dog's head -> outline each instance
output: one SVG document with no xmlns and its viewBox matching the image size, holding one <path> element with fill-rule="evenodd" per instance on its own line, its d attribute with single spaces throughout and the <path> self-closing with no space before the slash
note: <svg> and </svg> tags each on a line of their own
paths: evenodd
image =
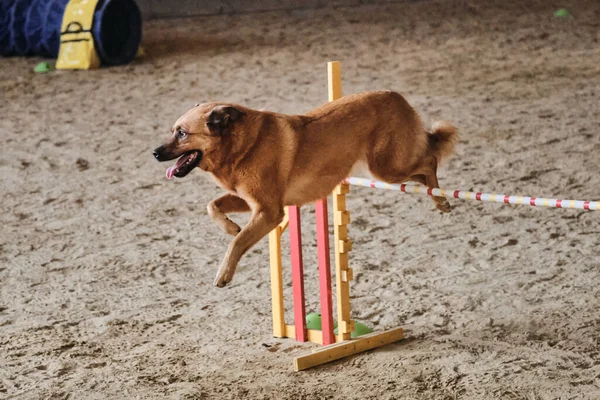
<svg viewBox="0 0 600 400">
<path fill-rule="evenodd" d="M 175 165 L 167 169 L 167 178 L 176 177 L 180 178 L 186 176 L 195 168 L 201 165 L 202 161 L 207 159 L 221 147 L 223 142 L 234 127 L 236 123 L 242 119 L 245 114 L 238 106 L 216 103 L 198 104 L 178 119 L 172 128 L 170 138 L 163 144 L 153 151 L 154 157 L 161 162 L 179 158 Z"/>
</svg>

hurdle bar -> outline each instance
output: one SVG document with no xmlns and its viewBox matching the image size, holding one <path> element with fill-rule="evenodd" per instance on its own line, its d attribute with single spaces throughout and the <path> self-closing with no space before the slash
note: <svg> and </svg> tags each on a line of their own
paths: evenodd
<svg viewBox="0 0 600 400">
<path fill-rule="evenodd" d="M 269 235 L 271 287 L 273 314 L 273 336 L 280 338 L 292 338 L 298 341 L 310 341 L 324 346 L 310 353 L 294 358 L 294 370 L 299 371 L 395 342 L 404 338 L 404 333 L 402 327 L 382 332 L 378 332 L 352 339 L 351 335 L 355 327 L 350 315 L 350 305 L 349 284 L 353 277 L 352 269 L 348 265 L 348 254 L 352 248 L 352 241 L 348 239 L 347 225 L 350 221 L 350 215 L 346 208 L 346 194 L 350 192 L 348 183 L 342 182 L 334 189 L 333 196 L 335 265 L 336 269 L 336 302 L 338 325 L 338 335 L 334 338 L 332 303 L 331 277 L 329 255 L 329 235 L 327 199 L 318 200 L 315 205 L 319 269 L 322 330 L 309 330 L 306 326 L 305 304 L 301 242 L 300 214 L 298 206 L 287 206 L 284 220 Z M 294 307 L 294 325 L 285 324 L 283 290 L 281 237 L 287 227 L 290 232 L 290 247 L 292 270 L 292 284 Z M 328 69 L 329 102 L 341 97 L 341 70 L 339 62 L 329 62 Z"/>
<path fill-rule="evenodd" d="M 490 194 L 486 193 L 457 190 L 452 191 L 438 188 L 430 188 L 422 185 L 404 184 L 393 184 L 372 180 L 354 177 L 349 177 L 344 182 L 351 185 L 398 191 L 406 193 L 469 200 L 473 200 L 485 202 L 491 202 L 507 204 L 524 205 L 555 208 L 581 209 L 589 211 L 596 211 L 600 210 L 600 202 L 596 201 L 568 200 L 548 198 L 540 198 L 525 196 L 521 196 L 498 194 Z"/>
</svg>

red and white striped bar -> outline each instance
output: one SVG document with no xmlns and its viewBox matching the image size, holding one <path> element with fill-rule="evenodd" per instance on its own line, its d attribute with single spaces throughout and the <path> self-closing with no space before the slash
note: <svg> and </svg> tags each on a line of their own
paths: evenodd
<svg viewBox="0 0 600 400">
<path fill-rule="evenodd" d="M 579 209 L 594 211 L 600 210 L 600 202 L 596 201 L 568 200 L 528 197 L 526 196 L 512 196 L 500 194 L 493 194 L 455 190 L 453 191 L 442 189 L 429 188 L 421 185 L 405 184 L 391 184 L 362 178 L 350 177 L 344 181 L 351 185 L 398 191 L 417 194 L 441 197 L 452 198 L 509 204 L 537 206 L 560 208 Z"/>
</svg>

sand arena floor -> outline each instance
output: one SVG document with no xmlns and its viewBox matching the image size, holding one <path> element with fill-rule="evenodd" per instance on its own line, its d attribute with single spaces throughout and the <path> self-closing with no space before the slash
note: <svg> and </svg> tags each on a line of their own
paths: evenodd
<svg viewBox="0 0 600 400">
<path fill-rule="evenodd" d="M 345 93 L 382 89 L 400 90 L 428 122 L 441 118 L 452 119 L 462 132 L 457 154 L 439 171 L 443 188 L 590 200 L 600 199 L 600 4 L 593 0 L 560 2 L 430 2 L 149 22 L 144 26 L 147 56 L 128 66 L 91 71 L 32 74 L 38 59 L 0 59 L 0 173 L 0 398 L 21 399 L 342 399 L 600 399 L 600 213 L 452 201 L 455 210 L 447 216 L 435 212 L 428 198 L 354 187 L 347 202 L 352 214 L 353 317 L 377 329 L 404 326 L 407 341 L 302 373 L 292 373 L 292 358 L 313 347 L 271 337 L 267 240 L 263 240 L 243 260 L 232 285 L 222 290 L 210 285 L 229 239 L 209 220 L 205 205 L 223 192 L 199 172 L 179 181 L 164 180 L 165 166 L 152 160 L 151 150 L 162 141 L 174 120 L 196 102 L 217 99 L 283 112 L 301 113 L 326 101 L 326 61 L 341 60 Z M 318 307 L 313 210 L 304 206 L 304 247 L 309 310 Z M 574 18 L 554 19 L 553 13 L 558 6 L 570 8 Z"/>
</svg>

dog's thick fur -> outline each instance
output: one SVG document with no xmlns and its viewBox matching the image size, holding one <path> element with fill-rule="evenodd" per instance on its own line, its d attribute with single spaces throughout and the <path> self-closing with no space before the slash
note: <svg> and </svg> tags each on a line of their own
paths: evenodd
<svg viewBox="0 0 600 400">
<path fill-rule="evenodd" d="M 231 281 L 241 256 L 282 221 L 285 206 L 305 204 L 327 196 L 341 181 L 352 173 L 367 172 L 376 179 L 390 183 L 415 181 L 434 188 L 439 187 L 436 172 L 440 161 L 452 153 L 457 135 L 456 128 L 449 122 L 436 122 L 431 132 L 426 132 L 418 115 L 400 94 L 388 91 L 350 95 L 317 108 L 303 115 L 287 115 L 250 109 L 236 104 L 208 103 L 197 105 L 178 119 L 173 128 L 173 136 L 153 153 L 160 162 L 195 152 L 198 156 L 192 166 L 196 166 L 212 175 L 218 185 L 229 193 L 212 201 L 208 206 L 209 215 L 227 233 L 234 236 L 216 276 L 215 285 L 222 287 Z M 250 222 L 242 229 L 227 217 L 227 213 L 252 211 Z M 451 210 L 445 198 L 433 197 L 434 205 L 444 213 Z"/>
</svg>

